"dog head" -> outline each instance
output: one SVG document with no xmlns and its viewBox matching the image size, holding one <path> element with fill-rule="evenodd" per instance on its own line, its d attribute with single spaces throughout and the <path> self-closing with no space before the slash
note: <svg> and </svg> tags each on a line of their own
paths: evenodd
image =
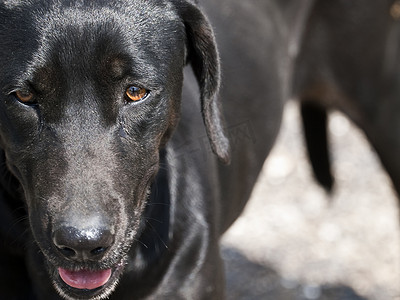
<svg viewBox="0 0 400 300">
<path fill-rule="evenodd" d="M 0 144 L 5 154 L 7 166 L 22 186 L 30 223 L 34 238 L 47 262 L 49 278 L 62 296 L 73 299 L 104 299 L 111 293 L 124 270 L 128 252 L 143 230 L 143 214 L 151 184 L 159 168 L 159 154 L 171 135 L 179 119 L 183 72 L 186 63 L 190 63 L 199 82 L 203 118 L 212 148 L 222 161 L 228 161 L 228 143 L 222 129 L 217 94 L 219 83 L 219 62 L 212 31 L 206 18 L 192 3 L 182 0 L 159 1 L 153 0 L 134 0 L 128 1 L 3 1 L 0 5 L 0 33 L 2 42 L 0 46 Z"/>
</svg>

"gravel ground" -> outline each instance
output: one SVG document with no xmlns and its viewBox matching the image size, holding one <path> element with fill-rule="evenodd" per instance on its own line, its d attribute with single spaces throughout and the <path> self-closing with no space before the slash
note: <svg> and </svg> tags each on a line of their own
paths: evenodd
<svg viewBox="0 0 400 300">
<path fill-rule="evenodd" d="M 314 182 L 305 153 L 296 102 L 290 102 L 286 109 L 282 130 L 277 143 L 267 161 L 246 210 L 223 238 L 222 251 L 226 266 L 228 299 L 349 299 L 374 299 L 379 300 L 400 299 L 400 237 L 397 201 L 389 181 L 372 149 L 366 142 L 363 134 L 339 113 L 333 113 L 330 119 L 331 143 L 336 187 L 333 195 L 329 196 Z"/>
</svg>

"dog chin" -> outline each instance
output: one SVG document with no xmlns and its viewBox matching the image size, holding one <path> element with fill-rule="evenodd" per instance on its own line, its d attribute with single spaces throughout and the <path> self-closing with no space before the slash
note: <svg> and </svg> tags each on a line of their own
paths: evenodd
<svg viewBox="0 0 400 300">
<path fill-rule="evenodd" d="M 109 269 L 92 269 L 88 270 L 76 268 L 72 270 L 63 269 L 59 267 L 52 266 L 53 281 L 53 285 L 62 298 L 69 300 L 98 300 L 107 299 L 117 286 L 124 269 L 125 263 L 121 261 L 116 265 Z M 85 276 L 84 273 L 92 274 L 93 278 L 97 272 L 101 277 L 96 285 L 96 279 L 78 278 L 80 276 Z M 85 275 L 90 277 L 91 275 Z"/>
</svg>

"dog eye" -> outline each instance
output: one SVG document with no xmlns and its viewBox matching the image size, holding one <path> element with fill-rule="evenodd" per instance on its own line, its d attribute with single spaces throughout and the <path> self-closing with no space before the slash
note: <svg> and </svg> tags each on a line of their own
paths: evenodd
<svg viewBox="0 0 400 300">
<path fill-rule="evenodd" d="M 128 101 L 137 102 L 146 98 L 149 92 L 149 91 L 144 88 L 139 87 L 135 86 L 131 86 L 126 90 L 126 94 Z"/>
<path fill-rule="evenodd" d="M 24 91 L 20 90 L 22 91 L 17 91 L 16 90 L 15 95 L 19 101 L 26 104 L 33 103 L 34 97 L 33 93 L 28 91 Z"/>
</svg>

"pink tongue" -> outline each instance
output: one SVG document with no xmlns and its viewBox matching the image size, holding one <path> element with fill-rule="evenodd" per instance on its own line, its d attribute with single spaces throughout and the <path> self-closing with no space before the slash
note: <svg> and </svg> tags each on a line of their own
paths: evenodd
<svg viewBox="0 0 400 300">
<path fill-rule="evenodd" d="M 106 270 L 94 271 L 84 270 L 76 271 L 72 271 L 61 268 L 58 268 L 59 275 L 66 284 L 74 288 L 81 289 L 86 289 L 90 290 L 95 289 L 102 286 L 107 283 L 110 278 L 112 273 L 111 269 Z"/>
</svg>

